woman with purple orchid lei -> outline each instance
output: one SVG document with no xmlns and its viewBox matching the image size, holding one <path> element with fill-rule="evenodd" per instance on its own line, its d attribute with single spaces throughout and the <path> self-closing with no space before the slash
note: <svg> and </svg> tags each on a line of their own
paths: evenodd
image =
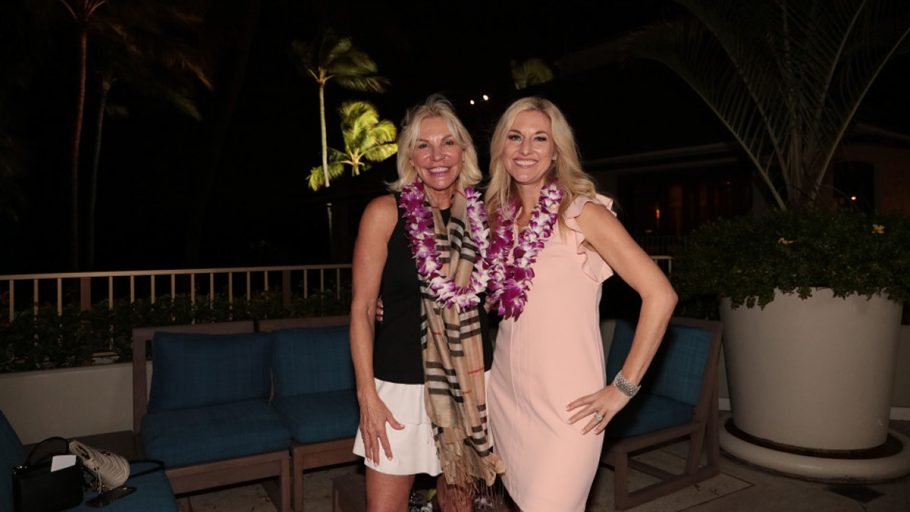
<svg viewBox="0 0 910 512">
<path fill-rule="evenodd" d="M 405 510 L 416 473 L 437 476 L 437 500 L 445 512 L 470 512 L 472 492 L 489 488 L 505 468 L 493 449 L 487 426 L 485 384 L 492 361 L 492 346 L 486 312 L 480 304 L 489 279 L 487 264 L 489 242 L 485 208 L 474 186 L 482 179 L 471 137 L 446 99 L 434 96 L 407 113 L 398 140 L 398 180 L 390 185 L 390 193 L 371 200 L 363 214 L 354 250 L 350 340 L 361 420 L 354 444 L 354 453 L 364 458 L 367 501 L 385 510 Z M 377 300 L 382 293 L 383 320 L 377 323 Z"/>
<path fill-rule="evenodd" d="M 485 195 L 491 226 L 489 299 L 503 319 L 499 321 L 488 391 L 490 423 L 498 454 L 508 468 L 501 481 L 521 512 L 583 511 L 599 462 L 604 430 L 612 418 L 629 402 L 657 350 L 675 305 L 676 295 L 663 273 L 629 235 L 611 211 L 612 200 L 596 193 L 593 181 L 582 171 L 571 128 L 555 104 L 540 98 L 524 98 L 513 103 L 500 118 L 491 141 L 490 184 Z M 642 308 L 631 350 L 612 384 L 606 383 L 598 304 L 603 281 L 615 271 L 642 296 Z"/>
</svg>

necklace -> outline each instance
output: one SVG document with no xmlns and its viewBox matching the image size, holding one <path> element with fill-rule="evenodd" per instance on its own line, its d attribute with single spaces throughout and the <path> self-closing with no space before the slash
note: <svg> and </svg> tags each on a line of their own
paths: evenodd
<svg viewBox="0 0 910 512">
<path fill-rule="evenodd" d="M 531 212 L 528 225 L 520 234 L 516 244 L 513 230 L 517 208 L 515 204 L 501 206 L 498 210 L 498 223 L 493 233 L 490 252 L 490 295 L 491 303 L 496 304 L 498 313 L 504 318 L 518 317 L 524 309 L 534 272 L 532 268 L 538 253 L 552 233 L 563 194 L 554 181 L 541 189 L 537 205 Z M 510 263 L 508 256 L 511 251 L 512 258 Z"/>
<path fill-rule="evenodd" d="M 410 243 L 411 250 L 416 262 L 419 277 L 436 302 L 447 307 L 458 306 L 461 310 L 478 305 L 480 301 L 478 295 L 486 289 L 489 280 L 488 263 L 489 232 L 484 207 L 480 199 L 480 193 L 469 187 L 465 189 L 467 226 L 470 232 L 470 239 L 476 244 L 478 256 L 474 264 L 469 285 L 462 287 L 457 285 L 452 278 L 441 275 L 442 265 L 436 243 L 433 216 L 427 205 L 422 182 L 416 179 L 413 183 L 403 188 L 399 203 L 404 212 L 405 227 Z"/>
</svg>

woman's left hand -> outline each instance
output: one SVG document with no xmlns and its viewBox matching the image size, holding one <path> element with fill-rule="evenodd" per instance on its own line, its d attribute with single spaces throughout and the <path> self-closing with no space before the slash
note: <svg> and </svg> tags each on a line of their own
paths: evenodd
<svg viewBox="0 0 910 512">
<path fill-rule="evenodd" d="M 631 399 L 612 385 L 608 386 L 594 393 L 582 397 L 568 404 L 567 411 L 577 410 L 568 420 L 571 425 L 587 417 L 588 421 L 582 431 L 583 435 L 593 430 L 596 435 L 603 432 L 607 425 L 612 419 Z"/>
</svg>

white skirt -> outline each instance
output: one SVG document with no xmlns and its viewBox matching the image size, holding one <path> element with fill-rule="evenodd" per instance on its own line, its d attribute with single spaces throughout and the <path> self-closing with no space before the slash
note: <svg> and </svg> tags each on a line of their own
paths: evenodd
<svg viewBox="0 0 910 512">
<path fill-rule="evenodd" d="M 403 384 L 374 379 L 378 394 L 397 421 L 405 426 L 403 430 L 397 430 L 387 425 L 386 430 L 393 456 L 392 460 L 388 459 L 383 449 L 379 449 L 379 464 L 365 457 L 362 434 L 359 428 L 356 435 L 353 453 L 364 458 L 365 466 L 381 473 L 393 475 L 413 475 L 423 473 L 433 476 L 439 475 L 442 471 L 430 421 L 426 409 L 423 384 Z M 489 370 L 485 374 L 485 386 L 489 381 Z"/>
</svg>

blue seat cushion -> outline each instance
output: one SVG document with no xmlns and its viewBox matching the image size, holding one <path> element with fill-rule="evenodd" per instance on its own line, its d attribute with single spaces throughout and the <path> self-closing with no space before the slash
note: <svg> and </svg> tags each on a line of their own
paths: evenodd
<svg viewBox="0 0 910 512">
<path fill-rule="evenodd" d="M 160 332 L 155 334 L 152 345 L 153 363 L 153 373 L 148 408 L 149 412 L 206 406 L 239 401 L 268 398 L 271 390 L 271 339 L 266 333 L 224 334 L 168 333 Z"/>
<path fill-rule="evenodd" d="M 354 389 L 275 398 L 272 405 L 281 415 L 291 431 L 294 441 L 302 443 L 317 442 L 355 436 L 359 423 L 359 407 Z"/>
<path fill-rule="evenodd" d="M 276 397 L 284 397 L 302 394 L 349 389 L 355 389 L 356 385 L 349 343 L 349 326 L 344 325 L 321 327 L 283 329 L 272 332 L 274 393 Z"/>
<path fill-rule="evenodd" d="M 643 392 L 661 396 L 693 405 L 699 402 L 705 366 L 707 362 L 711 341 L 711 333 L 701 328 L 678 325 L 670 325 L 660 346 L 641 384 Z M 617 320 L 607 360 L 607 377 L 609 383 L 620 370 L 631 347 L 635 327 L 625 321 Z"/>
<path fill-rule="evenodd" d="M 157 470 L 150 473 L 132 477 L 124 484 L 136 488 L 136 492 L 118 499 L 103 509 L 107 512 L 175 512 L 179 510 L 170 484 L 163 470 Z M 133 462 L 130 471 L 133 475 L 156 466 L 147 462 Z M 84 503 L 71 511 L 79 512 L 98 511 L 97 507 L 90 507 Z M 91 491 L 86 493 L 85 500 L 95 497 L 97 493 Z"/>
<path fill-rule="evenodd" d="M 639 393 L 611 420 L 605 431 L 606 436 L 616 438 L 622 438 L 651 432 L 688 423 L 692 420 L 694 409 L 692 405 L 658 395 L 653 395 L 646 393 Z"/>
<path fill-rule="evenodd" d="M 13 468 L 24 463 L 26 455 L 20 439 L 2 411 L 0 411 L 0 473 L 3 473 L 0 477 L 0 510 L 7 510 L 12 511 L 14 506 L 13 500 L 12 481 L 11 472 Z"/>
<path fill-rule="evenodd" d="M 291 435 L 278 413 L 263 399 L 189 409 L 162 411 L 146 415 L 142 422 L 141 438 L 146 457 L 163 461 L 169 467 L 173 467 L 232 458 L 287 449 L 291 446 Z"/>
</svg>

